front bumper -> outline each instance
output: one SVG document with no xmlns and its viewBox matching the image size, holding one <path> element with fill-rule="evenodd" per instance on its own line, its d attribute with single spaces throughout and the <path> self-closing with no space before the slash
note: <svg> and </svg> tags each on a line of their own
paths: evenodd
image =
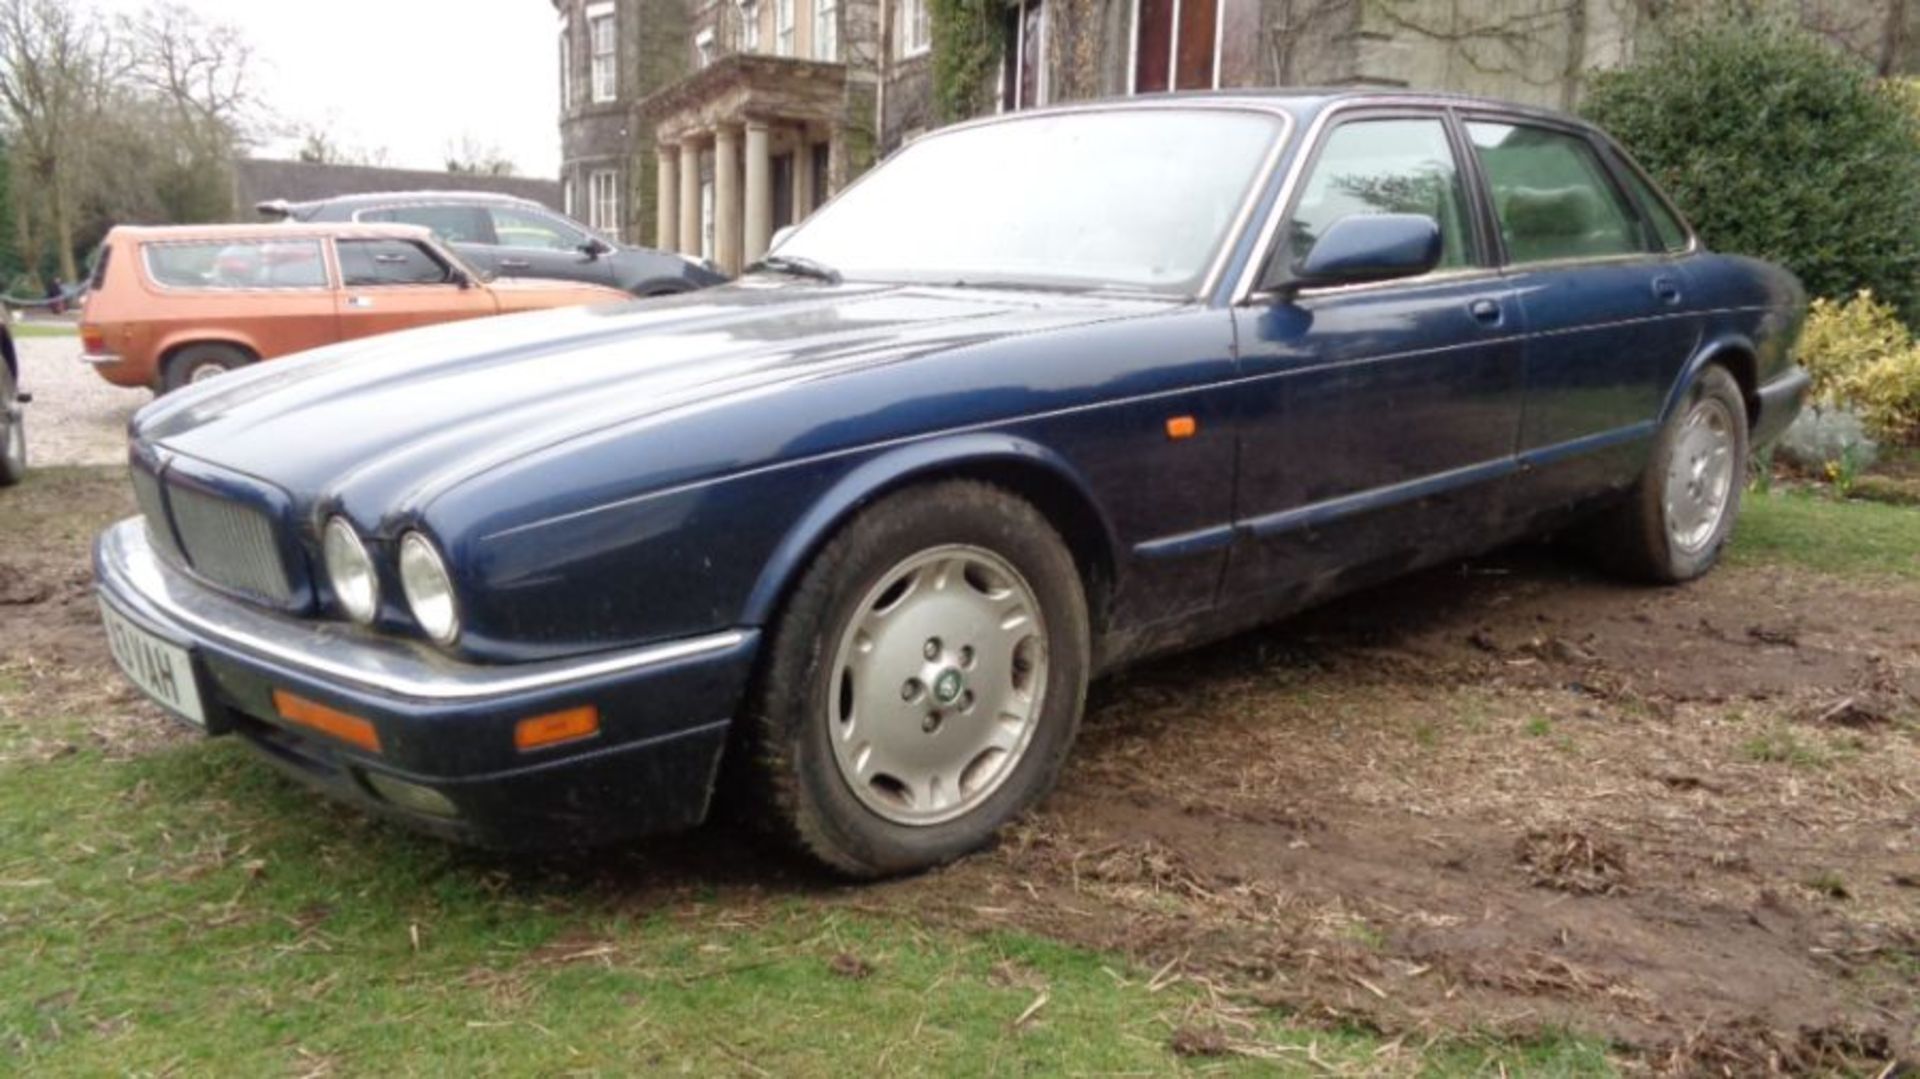
<svg viewBox="0 0 1920 1079">
<path fill-rule="evenodd" d="M 492 847 L 534 849 L 604 843 L 644 833 L 690 827 L 705 818 L 729 726 L 750 674 L 758 633 L 746 630 L 563 661 L 498 666 L 461 663 L 423 646 L 352 627 L 283 616 L 216 593 L 177 570 L 151 547 L 142 521 L 135 517 L 104 531 L 94 547 L 97 589 L 102 601 L 148 632 L 189 650 L 210 734 L 236 734 L 283 771 L 335 797 L 450 839 Z M 371 722 L 380 737 L 376 753 L 282 719 L 272 699 L 278 689 Z M 519 720 L 586 705 L 598 709 L 601 730 L 593 738 L 522 752 L 513 743 Z M 437 792 L 453 812 L 427 812 L 391 798 L 394 781 Z"/>
</svg>

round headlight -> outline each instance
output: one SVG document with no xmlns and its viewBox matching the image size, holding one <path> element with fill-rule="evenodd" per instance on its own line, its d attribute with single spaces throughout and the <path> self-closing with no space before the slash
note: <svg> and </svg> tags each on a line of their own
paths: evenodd
<svg viewBox="0 0 1920 1079">
<path fill-rule="evenodd" d="M 363 624 L 372 622 L 377 612 L 379 585 L 373 564 L 362 541 L 352 527 L 341 517 L 332 517 L 324 528 L 323 546 L 325 565 L 332 590 L 340 606 L 349 617 Z"/>
<path fill-rule="evenodd" d="M 431 541 L 418 532 L 408 532 L 400 543 L 399 565 L 402 587 L 414 618 L 428 635 L 442 644 L 450 644 L 458 635 L 460 627 L 451 581 L 441 558 Z"/>
</svg>

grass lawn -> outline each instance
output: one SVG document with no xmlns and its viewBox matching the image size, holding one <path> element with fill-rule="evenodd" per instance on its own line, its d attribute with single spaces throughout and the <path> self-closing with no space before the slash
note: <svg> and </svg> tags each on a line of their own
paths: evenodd
<svg viewBox="0 0 1920 1079">
<path fill-rule="evenodd" d="M 1785 562 L 1824 572 L 1852 575 L 1878 575 L 1920 579 L 1920 509 L 1861 501 L 1839 502 L 1820 494 L 1804 492 L 1759 493 L 1747 492 L 1730 557 L 1734 564 Z"/>
</svg>

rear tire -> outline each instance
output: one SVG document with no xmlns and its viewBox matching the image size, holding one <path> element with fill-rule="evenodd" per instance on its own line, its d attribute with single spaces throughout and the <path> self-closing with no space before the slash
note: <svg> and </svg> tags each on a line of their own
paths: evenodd
<svg viewBox="0 0 1920 1079">
<path fill-rule="evenodd" d="M 186 346 L 167 358 L 162 377 L 162 393 L 170 393 L 189 385 L 233 371 L 254 362 L 254 357 L 243 349 L 227 344 L 208 343 Z"/>
<path fill-rule="evenodd" d="M 751 789 L 762 815 L 791 846 L 839 873 L 864 879 L 910 872 L 948 862 L 988 842 L 1000 827 L 1049 791 L 1056 781 L 1081 719 L 1090 662 L 1090 630 L 1081 577 L 1063 541 L 1036 508 L 1002 489 L 972 481 L 950 481 L 904 491 L 877 502 L 840 531 L 807 567 L 772 631 L 746 714 Z"/>
<path fill-rule="evenodd" d="M 1725 368 L 1708 365 L 1691 383 L 1661 429 L 1645 469 L 1624 503 L 1595 522 L 1588 539 L 1590 548 L 1613 570 L 1630 578 L 1657 583 L 1676 583 L 1695 579 L 1711 569 L 1731 535 L 1740 509 L 1749 448 L 1746 403 L 1737 382 Z"/>
<path fill-rule="evenodd" d="M 0 487 L 16 485 L 23 480 L 27 466 L 27 454 L 24 425 L 24 416 L 19 413 L 17 405 L 17 389 L 11 372 L 4 362 L 0 360 Z"/>
</svg>

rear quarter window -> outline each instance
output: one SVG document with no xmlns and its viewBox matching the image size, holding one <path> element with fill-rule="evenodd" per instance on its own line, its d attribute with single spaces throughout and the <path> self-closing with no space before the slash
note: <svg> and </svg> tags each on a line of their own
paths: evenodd
<svg viewBox="0 0 1920 1079">
<path fill-rule="evenodd" d="M 157 284 L 165 288 L 201 290 L 326 288 L 328 281 L 321 244 L 316 240 L 263 240 L 257 241 L 153 243 L 142 245 L 148 275 Z"/>
</svg>

